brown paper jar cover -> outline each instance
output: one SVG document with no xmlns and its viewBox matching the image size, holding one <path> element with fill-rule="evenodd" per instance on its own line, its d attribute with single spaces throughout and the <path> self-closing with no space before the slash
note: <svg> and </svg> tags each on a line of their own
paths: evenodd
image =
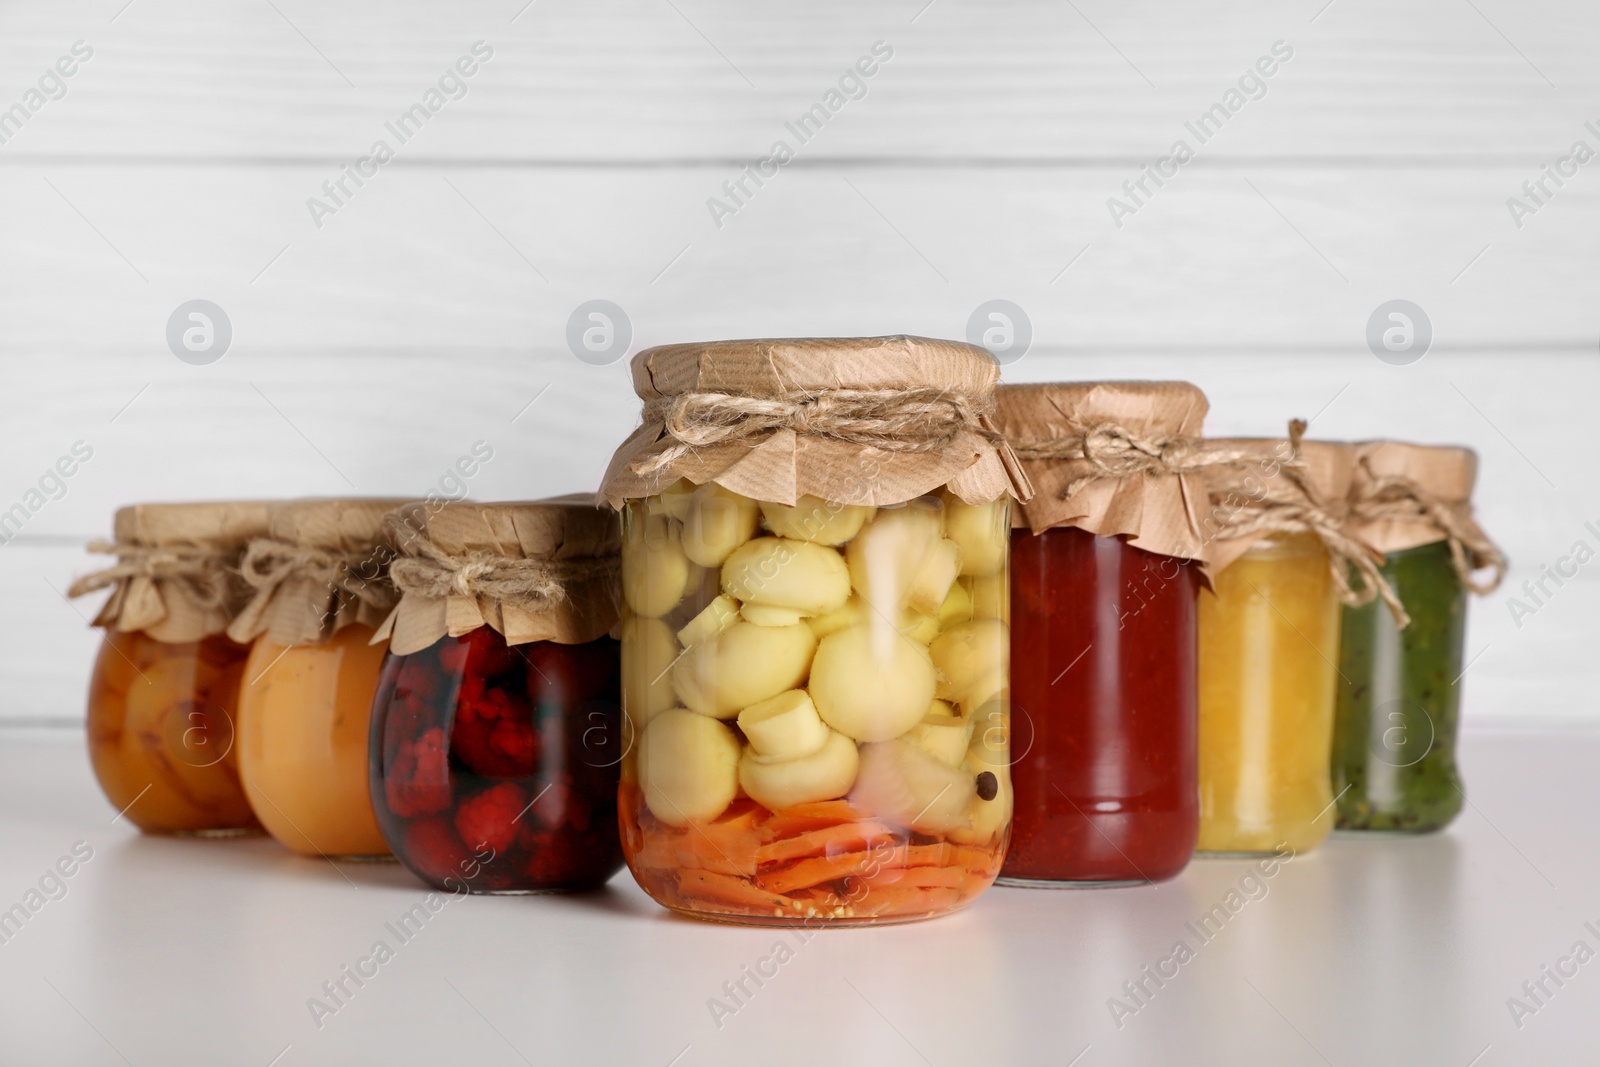
<svg viewBox="0 0 1600 1067">
<path fill-rule="evenodd" d="M 388 637 L 391 651 L 399 656 L 421 650 L 445 636 L 459 637 L 487 624 L 512 646 L 540 640 L 573 645 L 595 640 L 609 632 L 618 620 L 617 564 L 620 552 L 620 525 L 614 511 L 597 507 L 592 493 L 527 502 L 483 502 L 411 503 L 390 513 L 386 523 L 398 556 L 391 568 L 401 599 L 375 635 L 374 643 Z M 435 595 L 441 586 L 451 587 L 446 596 Z"/>
<path fill-rule="evenodd" d="M 73 597 L 112 584 L 112 592 L 94 620 L 94 625 L 122 632 L 141 632 L 161 643 L 187 643 L 223 632 L 252 596 L 252 589 L 237 574 L 239 559 L 249 541 L 266 533 L 269 503 L 264 501 L 231 502 L 147 503 L 120 508 L 114 516 L 114 541 L 108 548 L 119 557 L 119 564 L 78 580 L 69 591 Z"/>
<path fill-rule="evenodd" d="M 1359 442 L 1353 445 L 1358 461 L 1351 488 L 1352 499 L 1359 499 L 1363 489 L 1371 484 L 1374 478 L 1401 477 L 1414 482 L 1419 489 L 1450 508 L 1467 529 L 1488 540 L 1472 516 L 1471 499 L 1477 472 L 1477 455 L 1472 449 L 1459 446 L 1430 446 L 1385 440 Z M 1380 552 L 1388 553 L 1446 540 L 1449 534 L 1432 522 L 1389 519 L 1366 520 L 1358 513 L 1352 515 L 1351 533 Z"/>
<path fill-rule="evenodd" d="M 683 477 L 695 484 L 713 482 L 749 498 L 790 505 L 806 494 L 836 503 L 883 506 L 902 503 L 945 486 L 966 503 L 985 503 L 1009 494 L 1023 500 L 1031 494 L 1027 479 L 989 417 L 1000 366 L 986 350 L 959 342 L 904 336 L 866 338 L 764 339 L 664 345 L 639 352 L 631 363 L 636 392 L 646 401 L 647 419 L 616 452 L 601 488 L 601 498 L 616 509 L 628 500 L 653 496 Z M 698 392 L 780 400 L 835 390 L 901 391 L 933 388 L 970 406 L 977 414 L 945 447 L 927 451 L 895 451 L 784 426 L 698 448 L 658 469 L 640 474 L 634 466 L 676 445 L 661 419 L 648 417 L 651 402 Z"/>
<path fill-rule="evenodd" d="M 255 587 L 255 594 L 227 629 L 231 638 L 244 644 L 263 634 L 278 645 L 321 644 L 344 627 L 358 623 L 376 629 L 392 609 L 397 598 L 386 572 L 393 551 L 383 530 L 386 513 L 409 501 L 404 498 L 307 498 L 275 503 L 268 512 L 266 536 L 252 540 L 240 564 L 245 578 Z"/>
<path fill-rule="evenodd" d="M 1206 482 L 1198 470 L 1180 472 L 1147 471 L 1086 481 L 1068 498 L 1068 487 L 1097 470 L 1094 463 L 1086 459 L 1028 458 L 1023 445 L 1082 438 L 1095 427 L 1114 426 L 1151 443 L 1185 440 L 1197 443 L 1209 403 L 1196 385 L 1178 381 L 1110 381 L 1003 385 L 997 391 L 997 423 L 1018 454 L 1036 492 L 1032 499 L 1012 512 L 1014 527 L 1025 527 L 1036 533 L 1055 527 L 1077 527 L 1101 536 L 1123 537 L 1135 547 L 1158 554 L 1203 561 L 1205 541 L 1199 522 L 1208 509 Z"/>
<path fill-rule="evenodd" d="M 1206 558 L 1213 574 L 1220 571 L 1268 535 L 1258 535 L 1224 539 L 1216 536 L 1221 520 L 1239 508 L 1259 507 L 1262 500 L 1315 504 L 1333 520 L 1342 523 L 1348 515 L 1348 497 L 1357 462 L 1356 450 L 1348 445 L 1328 442 L 1300 441 L 1299 458 L 1305 467 L 1305 479 L 1316 499 L 1307 502 L 1302 491 L 1282 466 L 1294 454 L 1288 439 L 1252 438 L 1219 438 L 1206 440 L 1206 448 L 1247 454 L 1237 462 L 1206 467 L 1205 476 L 1211 506 L 1199 525 L 1206 542 Z"/>
</svg>

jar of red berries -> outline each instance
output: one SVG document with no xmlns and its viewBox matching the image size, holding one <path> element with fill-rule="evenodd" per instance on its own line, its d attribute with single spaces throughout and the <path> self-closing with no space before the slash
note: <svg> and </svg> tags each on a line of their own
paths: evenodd
<svg viewBox="0 0 1600 1067">
<path fill-rule="evenodd" d="M 587 889 L 603 884 L 622 866 L 616 802 L 622 754 L 618 643 L 607 635 L 617 623 L 616 578 L 620 534 L 614 517 L 593 507 L 588 498 L 571 497 L 531 503 L 430 502 L 409 505 L 390 514 L 387 527 L 399 554 L 390 571 L 402 598 L 375 638 L 391 641 L 373 709 L 370 757 L 373 805 L 393 854 L 430 885 L 459 893 L 528 893 Z"/>
</svg>

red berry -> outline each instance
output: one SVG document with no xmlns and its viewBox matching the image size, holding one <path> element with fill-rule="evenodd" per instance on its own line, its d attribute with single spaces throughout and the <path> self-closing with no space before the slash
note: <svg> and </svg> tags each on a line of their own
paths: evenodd
<svg viewBox="0 0 1600 1067">
<path fill-rule="evenodd" d="M 498 778 L 525 777 L 533 774 L 540 755 L 539 739 L 534 729 L 530 707 L 521 696 L 500 688 L 491 688 L 476 697 L 464 691 L 459 699 L 451 743 L 453 754 L 479 775 Z"/>
<path fill-rule="evenodd" d="M 414 871 L 426 880 L 439 884 L 448 878 L 459 880 L 463 878 L 463 865 L 472 859 L 471 851 L 460 842 L 447 816 L 417 820 L 406 827 L 400 858 Z"/>
<path fill-rule="evenodd" d="M 506 852 L 518 838 L 518 817 L 527 805 L 528 797 L 522 788 L 511 782 L 502 782 L 460 802 L 455 815 L 455 826 L 462 841 L 475 851 L 492 849 L 497 856 Z"/>
<path fill-rule="evenodd" d="M 449 807 L 452 795 L 449 764 L 443 728 L 434 727 L 424 731 L 415 741 L 402 741 L 395 759 L 384 775 L 385 798 L 388 809 L 397 816 L 408 818 L 440 812 Z"/>
</svg>

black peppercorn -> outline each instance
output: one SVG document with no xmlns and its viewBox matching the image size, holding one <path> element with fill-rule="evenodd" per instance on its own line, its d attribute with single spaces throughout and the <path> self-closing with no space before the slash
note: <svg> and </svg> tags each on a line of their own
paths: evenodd
<svg viewBox="0 0 1600 1067">
<path fill-rule="evenodd" d="M 978 797 L 985 801 L 993 800 L 998 795 L 999 789 L 998 779 L 994 773 L 986 771 L 977 775 L 975 784 Z"/>
</svg>

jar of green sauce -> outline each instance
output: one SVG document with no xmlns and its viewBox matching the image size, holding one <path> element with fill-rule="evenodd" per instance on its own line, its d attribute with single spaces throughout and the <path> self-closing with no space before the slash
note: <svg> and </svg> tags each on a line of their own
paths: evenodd
<svg viewBox="0 0 1600 1067">
<path fill-rule="evenodd" d="M 1384 441 L 1359 444 L 1359 465 L 1351 496 L 1352 533 L 1386 555 L 1380 571 L 1396 593 L 1410 620 L 1403 628 L 1380 601 L 1343 609 L 1331 773 L 1336 800 L 1336 825 L 1341 830 L 1427 832 L 1445 827 L 1463 807 L 1464 794 L 1455 754 L 1465 650 L 1467 593 L 1492 591 L 1503 574 L 1505 559 L 1472 519 L 1470 498 L 1476 471 L 1476 454 L 1465 448 L 1423 446 Z M 1483 567 L 1493 571 L 1485 581 L 1473 577 Z"/>
</svg>

